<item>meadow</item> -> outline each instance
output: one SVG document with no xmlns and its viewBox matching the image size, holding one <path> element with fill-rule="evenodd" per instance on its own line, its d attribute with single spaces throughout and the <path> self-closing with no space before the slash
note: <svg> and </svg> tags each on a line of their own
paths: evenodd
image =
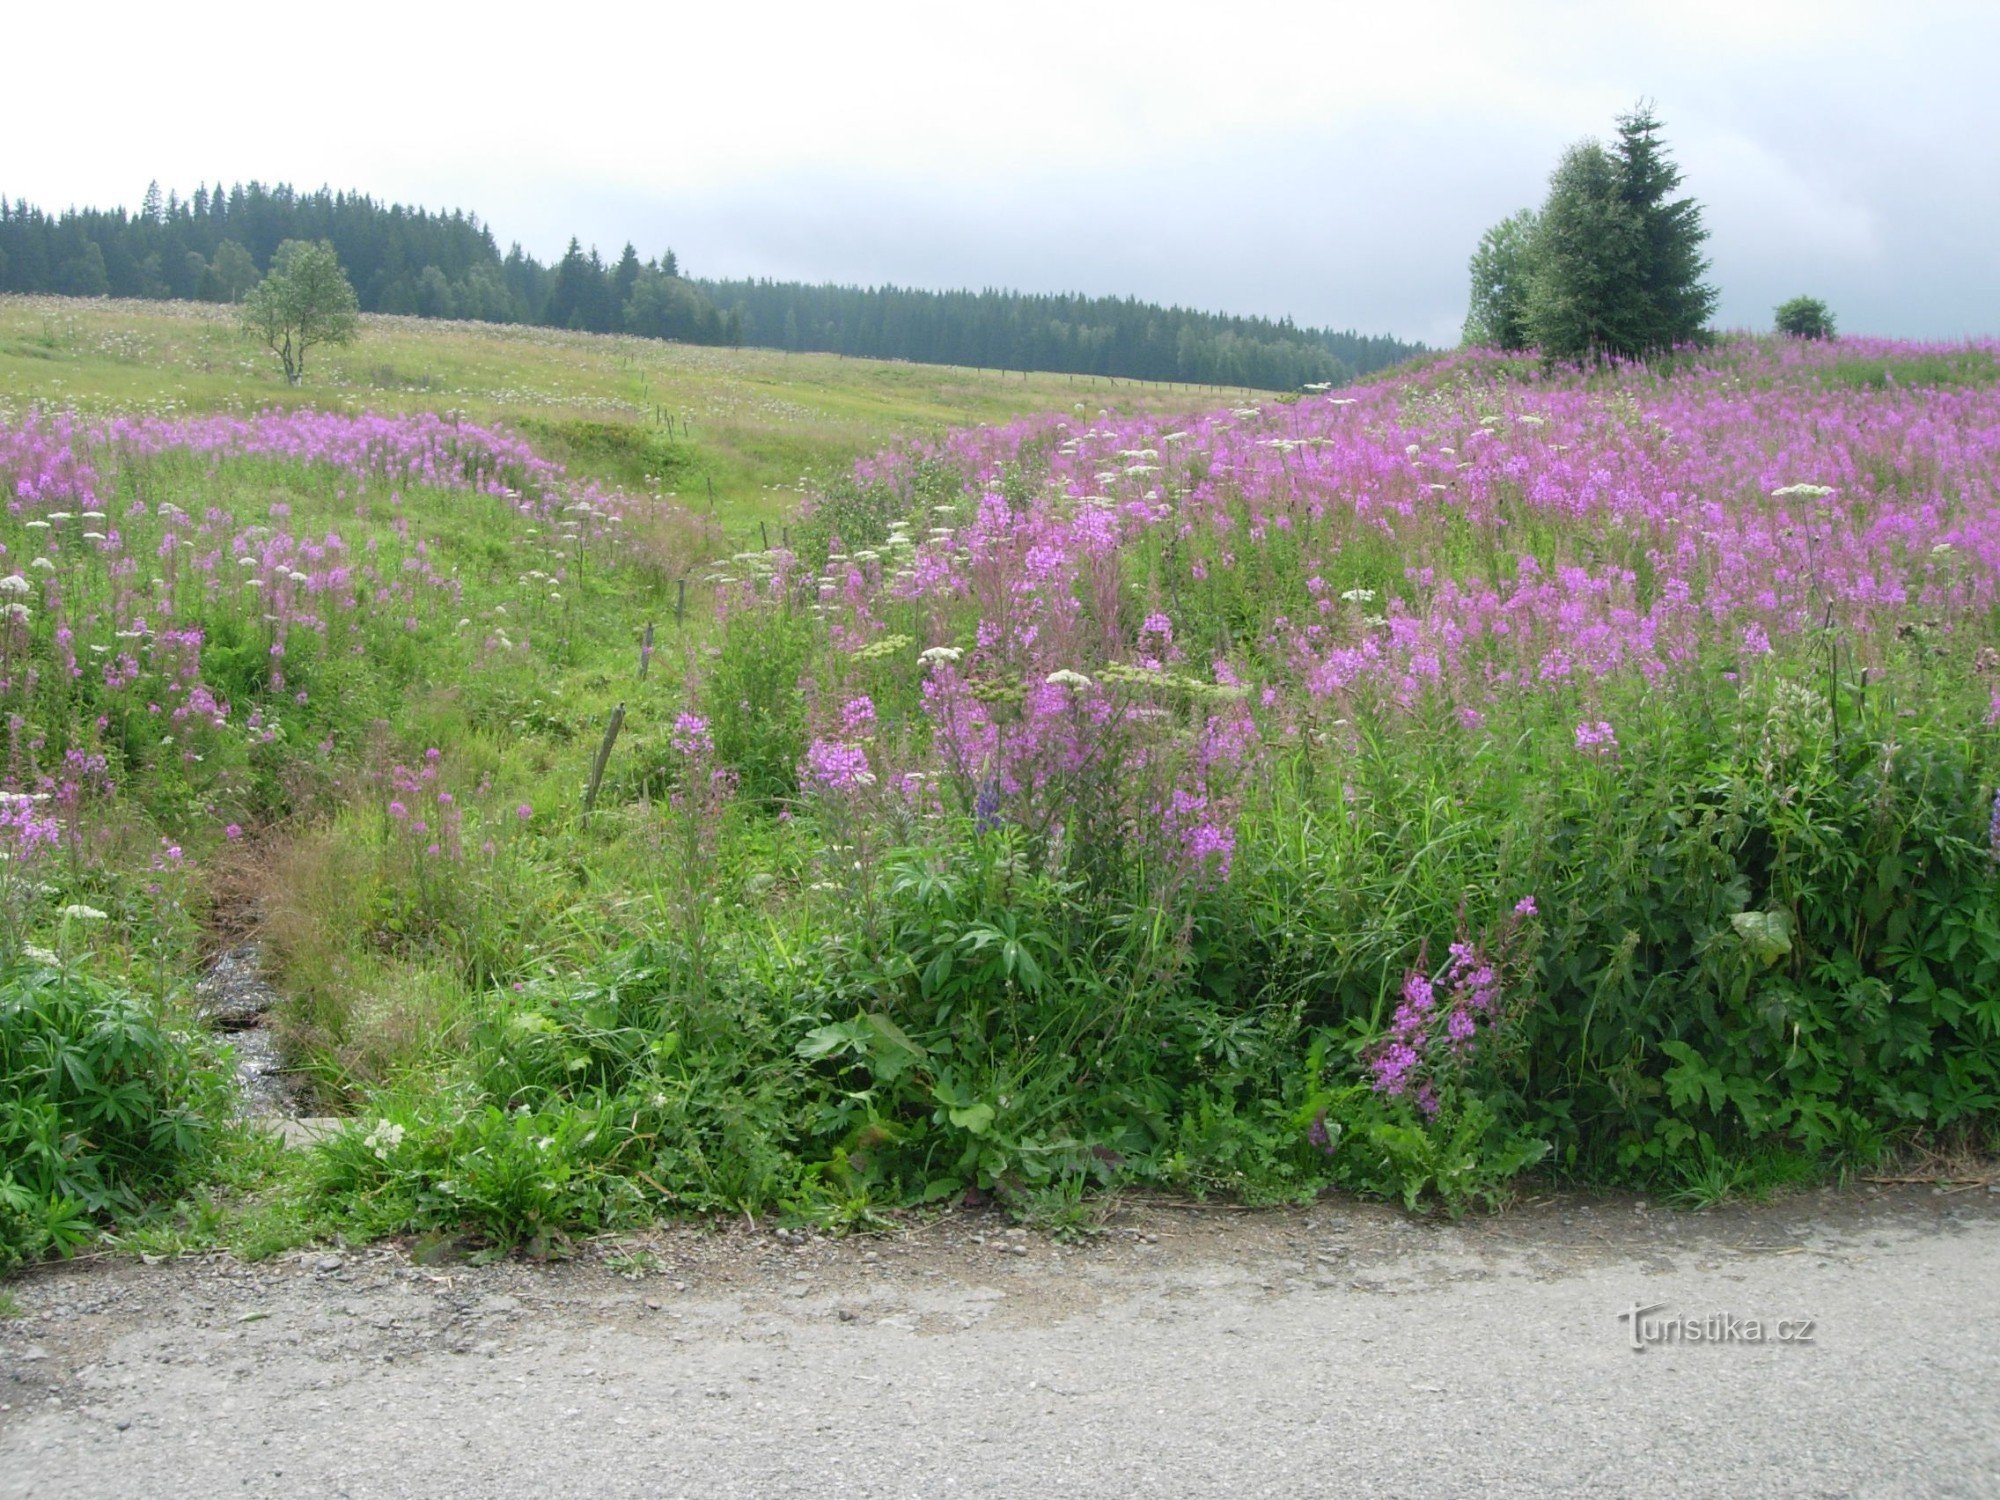
<svg viewBox="0 0 2000 1500">
<path fill-rule="evenodd" d="M 1185 409 L 1248 393 L 1103 378 L 980 370 L 751 349 L 731 350 L 531 327 L 370 315 L 356 345 L 314 351 L 307 385 L 294 391 L 273 377 L 271 357 L 241 336 L 226 309 L 197 303 L 0 295 L 0 416 L 11 419 L 33 406 L 101 414 L 166 416 L 306 405 L 352 413 L 456 412 L 481 423 L 505 422 L 575 474 L 679 498 L 740 536 L 797 503 L 801 477 L 865 456 L 902 437 L 1087 403 L 1091 411 L 1111 400 L 1120 410 Z"/>
<path fill-rule="evenodd" d="M 1990 1145 L 2000 1071 L 2000 386 L 1995 347 L 1750 341 L 1585 374 L 1468 350 L 1344 389 L 1265 401 L 1070 383 L 380 320 L 288 409 L 222 326 L 153 309 L 1 302 L 1 690 L 9 731 L 5 987 L 0 989 L 0 1241 L 33 1255 L 118 1225 L 129 1244 L 447 1231 L 543 1250 L 670 1212 L 774 1213 L 843 1227 L 970 1196 L 1058 1226 L 1087 1226 L 1096 1196 L 1132 1185 L 1272 1202 L 1341 1187 L 1454 1211 L 1504 1201 L 1522 1175 L 1647 1187 L 1685 1202 L 1858 1169 L 1909 1143 Z M 287 1051 L 347 1130 L 307 1152 L 280 1153 L 236 1130 L 183 996 L 218 928 L 253 916 L 280 984 Z M 658 448 L 667 408 L 692 418 L 686 466 L 655 462 Z M 436 375 L 438 389 L 367 382 L 382 368 Z M 719 473 L 716 510 L 674 474 Z M 621 708 L 592 808 L 583 790 Z"/>
</svg>

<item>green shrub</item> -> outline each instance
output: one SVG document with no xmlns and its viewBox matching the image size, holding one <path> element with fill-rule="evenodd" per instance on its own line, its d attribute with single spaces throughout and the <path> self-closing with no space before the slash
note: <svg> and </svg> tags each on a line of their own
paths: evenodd
<svg viewBox="0 0 2000 1500">
<path fill-rule="evenodd" d="M 198 1039 L 174 1028 L 169 1017 L 132 995 L 69 970 L 29 961 L 0 972 L 0 1199 L 0 1267 L 52 1252 L 66 1252 L 89 1239 L 100 1224 L 136 1211 L 187 1183 L 209 1160 L 229 1107 L 229 1074 Z"/>
<path fill-rule="evenodd" d="M 1777 332 L 1791 337 L 1814 340 L 1834 337 L 1835 318 L 1823 300 L 1806 296 L 1797 296 L 1779 305 L 1775 311 L 1775 324 Z"/>
<path fill-rule="evenodd" d="M 716 757 L 736 773 L 741 791 L 750 798 L 766 801 L 788 798 L 797 791 L 797 767 L 807 744 L 805 704 L 799 680 L 814 640 L 808 618 L 772 608 L 734 612 L 723 625 L 718 651 L 701 682 L 700 700 L 711 723 Z"/>
</svg>

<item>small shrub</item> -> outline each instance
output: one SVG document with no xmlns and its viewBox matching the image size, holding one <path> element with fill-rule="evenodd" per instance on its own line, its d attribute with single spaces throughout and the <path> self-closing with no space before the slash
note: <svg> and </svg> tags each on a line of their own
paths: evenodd
<svg viewBox="0 0 2000 1500">
<path fill-rule="evenodd" d="M 716 761 L 734 772 L 742 795 L 753 800 L 774 801 L 791 797 L 797 790 L 796 770 L 807 744 L 805 702 L 799 681 L 814 640 L 809 620 L 773 608 L 734 612 L 724 624 L 718 653 L 708 668 L 700 686 L 700 699 L 710 724 Z"/>
<path fill-rule="evenodd" d="M 88 1241 L 102 1223 L 132 1213 L 183 1185 L 209 1161 L 229 1107 L 229 1074 L 198 1039 L 174 1028 L 166 1015 L 132 995 L 68 969 L 29 960 L 0 971 L 0 1268 L 52 1252 L 65 1253 Z"/>
<path fill-rule="evenodd" d="M 1776 331 L 1789 337 L 1812 340 L 1833 338 L 1835 332 L 1835 319 L 1827 305 L 1820 299 L 1799 295 L 1779 305 L 1775 311 Z"/>
</svg>

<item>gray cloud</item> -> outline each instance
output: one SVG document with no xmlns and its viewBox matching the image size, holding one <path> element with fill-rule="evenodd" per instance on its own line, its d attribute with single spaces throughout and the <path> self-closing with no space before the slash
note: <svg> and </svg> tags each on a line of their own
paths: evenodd
<svg viewBox="0 0 2000 1500">
<path fill-rule="evenodd" d="M 1377 116 L 1367 125 L 1309 138 L 1230 143 L 1109 175 L 1072 167 L 983 184 L 912 183 L 865 172 L 781 174 L 667 197 L 577 190 L 543 197 L 522 232 L 553 252 L 567 227 L 614 249 L 629 237 L 650 254 L 670 243 L 697 274 L 1112 293 L 1450 343 L 1463 316 L 1465 261 L 1485 226 L 1538 199 L 1565 137 L 1541 125 L 1467 114 L 1456 118 Z M 1795 119 L 1668 127 L 1690 193 L 1704 203 L 1723 327 L 1767 327 L 1774 304 L 1801 291 L 1829 299 L 1848 331 L 1954 338 L 2000 330 L 2000 175 L 1991 171 L 1983 135 L 1946 132 L 1925 145 L 1817 137 Z"/>
<path fill-rule="evenodd" d="M 0 96 L 0 138 L 34 146 L 0 158 L 0 188 L 49 204 L 134 202 L 149 175 L 185 191 L 217 170 L 479 211 L 501 236 L 553 257 L 573 233 L 613 254 L 629 238 L 650 255 L 671 244 L 697 273 L 1111 293 L 1450 342 L 1463 314 L 1465 262 L 1485 226 L 1541 198 L 1548 172 L 1569 139 L 1611 132 L 1614 114 L 1644 94 L 1657 100 L 1689 192 L 1705 204 L 1724 326 L 1767 326 L 1773 304 L 1801 291 L 1829 299 L 1846 330 L 1944 338 L 2000 330 L 2000 192 L 1987 76 L 2000 49 L 2000 8 L 1985 0 L 1675 0 L 1673 6 L 1407 0 L 1395 7 L 1276 5 L 1239 18 L 1168 0 L 1128 8 L 1020 0 L 1001 13 L 870 0 L 837 12 L 777 0 L 753 37 L 741 18 L 711 9 L 663 19 L 656 4 L 609 0 L 588 27 L 556 28 L 534 42 L 393 0 L 354 0 L 405 38 L 385 51 L 368 24 L 313 35 L 328 84 L 307 83 L 304 107 L 255 116 L 226 90 L 168 87 L 180 76 L 234 77 L 251 37 L 296 24 L 246 0 L 216 0 L 256 22 L 200 37 L 137 5 L 92 62 L 104 108 L 78 114 L 61 69 L 24 70 Z M 23 57 L 67 46 L 64 18 L 47 9 L 21 17 Z M 330 107 L 354 79 L 396 106 Z"/>
</svg>

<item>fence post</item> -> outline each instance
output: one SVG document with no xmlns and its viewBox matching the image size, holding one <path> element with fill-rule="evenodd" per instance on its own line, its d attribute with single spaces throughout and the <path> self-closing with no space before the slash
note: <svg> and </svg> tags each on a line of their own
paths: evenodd
<svg viewBox="0 0 2000 1500">
<path fill-rule="evenodd" d="M 595 757 L 584 799 L 584 812 L 587 816 L 592 812 L 613 747 L 622 727 L 626 707 L 621 701 L 614 709 L 610 717 L 605 734 Z"/>
</svg>

